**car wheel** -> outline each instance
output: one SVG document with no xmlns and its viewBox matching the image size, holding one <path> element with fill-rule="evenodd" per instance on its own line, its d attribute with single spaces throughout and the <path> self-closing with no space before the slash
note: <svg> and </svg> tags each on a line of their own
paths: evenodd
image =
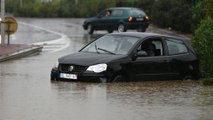
<svg viewBox="0 0 213 120">
<path fill-rule="evenodd" d="M 181 79 L 184 80 L 192 80 L 194 78 L 192 76 L 188 75 L 186 76 L 185 76 Z"/>
<path fill-rule="evenodd" d="M 126 28 L 123 24 L 119 24 L 117 29 L 119 33 L 120 32 L 126 32 Z"/>
<path fill-rule="evenodd" d="M 93 34 L 94 30 L 92 24 L 89 24 L 87 28 L 88 35 L 89 33 L 90 35 Z"/>
<path fill-rule="evenodd" d="M 124 82 L 125 81 L 125 77 L 122 75 L 116 75 L 112 80 L 112 82 Z"/>
<path fill-rule="evenodd" d="M 107 33 L 112 33 L 114 31 L 110 29 L 106 30 L 109 32 Z"/>
</svg>

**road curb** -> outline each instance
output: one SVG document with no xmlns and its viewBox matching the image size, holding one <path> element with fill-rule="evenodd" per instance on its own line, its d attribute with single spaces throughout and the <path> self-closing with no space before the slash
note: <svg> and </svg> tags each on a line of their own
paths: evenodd
<svg viewBox="0 0 213 120">
<path fill-rule="evenodd" d="M 18 58 L 24 57 L 29 55 L 36 54 L 40 53 L 42 50 L 43 46 L 37 45 L 33 45 L 29 48 L 18 51 L 16 51 L 16 52 L 5 55 L 0 56 L 0 62 L 1 62 L 13 59 Z"/>
</svg>

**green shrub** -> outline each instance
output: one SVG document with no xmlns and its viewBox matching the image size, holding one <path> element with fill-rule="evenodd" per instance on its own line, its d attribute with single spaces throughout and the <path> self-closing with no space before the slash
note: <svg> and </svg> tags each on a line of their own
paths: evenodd
<svg viewBox="0 0 213 120">
<path fill-rule="evenodd" d="M 202 81 L 202 84 L 205 85 L 213 85 L 213 77 L 206 77 L 208 78 L 204 78 Z"/>
<path fill-rule="evenodd" d="M 213 4 L 213 0 L 207 0 L 206 6 L 206 10 L 207 16 L 213 17 L 213 6 L 212 8 Z"/>
<path fill-rule="evenodd" d="M 192 5 L 191 0 L 159 0 L 156 2 L 154 2 L 151 13 L 151 21 L 155 24 L 159 26 L 164 28 L 168 28 L 171 27 L 171 28 L 182 32 L 189 33 L 191 32 L 192 11 Z"/>
<path fill-rule="evenodd" d="M 192 31 L 195 32 L 195 30 L 199 27 L 201 20 L 203 20 L 204 19 L 206 15 L 205 10 L 206 2 L 205 4 L 206 1 L 201 0 L 197 0 L 194 4 L 194 5 L 192 9 Z"/>
<path fill-rule="evenodd" d="M 198 55 L 200 62 L 200 67 L 203 77 L 213 77 L 213 56 L 212 58 L 213 52 L 213 19 L 209 17 L 201 21 L 201 24 L 199 28 L 195 31 L 195 35 L 193 41 L 192 40 L 193 46 L 195 50 Z"/>
</svg>

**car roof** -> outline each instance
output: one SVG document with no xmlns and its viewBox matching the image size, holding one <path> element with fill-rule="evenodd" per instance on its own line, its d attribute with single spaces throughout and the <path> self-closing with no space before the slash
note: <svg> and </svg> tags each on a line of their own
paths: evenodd
<svg viewBox="0 0 213 120">
<path fill-rule="evenodd" d="M 138 9 L 140 8 L 130 7 L 112 7 L 110 8 L 108 9 Z"/>
<path fill-rule="evenodd" d="M 182 37 L 169 35 L 163 34 L 154 33 L 144 32 L 123 32 L 119 33 L 112 33 L 108 35 L 118 35 L 129 36 L 141 38 L 141 39 L 149 37 L 169 37 L 183 40 L 187 40 L 186 39 Z"/>
</svg>

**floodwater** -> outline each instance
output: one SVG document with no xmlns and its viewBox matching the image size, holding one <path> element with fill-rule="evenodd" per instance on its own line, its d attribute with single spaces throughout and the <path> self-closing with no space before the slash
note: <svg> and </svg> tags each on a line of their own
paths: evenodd
<svg viewBox="0 0 213 120">
<path fill-rule="evenodd" d="M 18 18 L 19 30 L 17 34 L 13 36 L 11 43 L 31 43 L 46 42 L 44 51 L 40 55 L 32 56 L 0 63 L 0 120 L 213 120 L 213 86 L 202 86 L 199 81 L 194 80 L 186 81 L 179 80 L 155 81 L 148 81 L 121 83 L 98 83 L 76 82 L 51 82 L 49 76 L 51 68 L 58 58 L 71 52 L 75 52 L 87 43 L 94 39 L 93 37 L 87 36 L 81 26 L 82 19 L 30 19 Z M 96 37 L 104 34 L 102 32 L 94 36 Z M 54 40 L 56 42 L 49 42 Z"/>
</svg>

